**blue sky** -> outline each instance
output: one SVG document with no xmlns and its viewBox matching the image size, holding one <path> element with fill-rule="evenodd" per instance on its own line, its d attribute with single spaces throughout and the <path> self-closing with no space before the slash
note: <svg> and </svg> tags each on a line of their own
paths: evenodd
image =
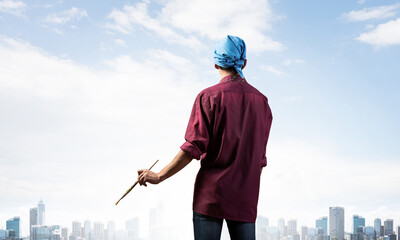
<svg viewBox="0 0 400 240">
<path fill-rule="evenodd" d="M 191 234 L 190 218 L 192 189 L 199 163 L 193 163 L 176 176 L 161 185 L 137 190 L 138 196 L 132 197 L 116 209 L 112 204 L 134 179 L 136 169 L 146 167 L 158 158 L 162 161 L 154 169 L 159 170 L 175 155 L 183 141 L 183 137 L 193 100 L 199 91 L 220 81 L 218 74 L 213 68 L 212 55 L 215 42 L 228 34 L 240 36 L 246 41 L 248 49 L 248 65 L 244 71 L 246 79 L 269 98 L 274 118 L 268 150 L 268 166 L 263 174 L 260 196 L 259 213 L 268 217 L 273 225 L 279 217 L 298 219 L 300 225 L 313 225 L 315 219 L 328 214 L 328 206 L 338 205 L 346 207 L 346 230 L 351 231 L 351 215 L 358 214 L 367 218 L 366 224 L 372 224 L 373 217 L 394 218 L 396 225 L 400 224 L 399 186 L 400 152 L 398 145 L 400 138 L 399 84 L 400 28 L 400 1 L 272 1 L 263 0 L 229 1 L 172 0 L 142 1 L 37 1 L 0 0 L 0 7 L 0 177 L 0 190 L 8 194 L 1 198 L 0 228 L 5 226 L 5 220 L 15 215 L 21 215 L 27 224 L 28 209 L 42 198 L 47 205 L 49 223 L 70 226 L 70 221 L 89 219 L 103 221 L 114 219 L 121 229 L 124 220 L 134 216 L 145 219 L 149 209 L 161 203 L 176 215 L 176 220 L 187 217 L 183 237 Z M 177 206 L 185 210 L 174 212 Z M 147 228 L 142 225 L 144 237 Z M 175 194 L 175 188 L 183 189 Z"/>
</svg>

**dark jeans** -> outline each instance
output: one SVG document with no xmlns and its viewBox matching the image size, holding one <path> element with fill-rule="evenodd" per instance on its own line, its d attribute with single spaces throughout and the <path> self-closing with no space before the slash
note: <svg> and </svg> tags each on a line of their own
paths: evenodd
<svg viewBox="0 0 400 240">
<path fill-rule="evenodd" d="M 223 219 L 215 218 L 203 215 L 193 211 L 194 236 L 196 240 L 220 240 L 223 223 Z M 255 223 L 242 222 L 236 221 L 226 220 L 231 240 L 255 240 Z"/>
</svg>

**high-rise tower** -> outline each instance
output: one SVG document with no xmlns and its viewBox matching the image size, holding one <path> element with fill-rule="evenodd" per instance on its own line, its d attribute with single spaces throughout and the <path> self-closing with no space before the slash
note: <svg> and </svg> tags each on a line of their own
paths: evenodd
<svg viewBox="0 0 400 240">
<path fill-rule="evenodd" d="M 20 238 L 19 237 L 20 233 L 20 219 L 19 217 L 15 217 L 6 221 L 6 229 L 9 230 L 10 237 Z"/>
<path fill-rule="evenodd" d="M 45 205 L 41 199 L 39 203 L 38 202 L 37 213 L 37 225 L 44 226 L 45 224 Z"/>
<path fill-rule="evenodd" d="M 30 232 L 30 239 L 32 240 L 32 226 L 37 225 L 38 215 L 38 208 L 31 208 L 30 211 L 30 220 L 29 224 L 30 228 L 29 226 Z"/>
<path fill-rule="evenodd" d="M 384 234 L 386 235 L 393 234 L 393 219 L 388 219 L 384 221 Z"/>
<path fill-rule="evenodd" d="M 294 219 L 290 219 L 292 220 L 288 220 L 287 225 L 288 223 L 288 235 L 293 235 L 297 234 L 297 221 Z"/>
<path fill-rule="evenodd" d="M 358 232 L 357 231 L 358 227 L 365 227 L 365 218 L 362 217 L 358 215 L 353 215 L 353 232 L 354 234 Z"/>
<path fill-rule="evenodd" d="M 316 220 L 316 227 L 317 229 L 320 228 L 323 230 L 323 234 L 327 235 L 328 233 L 327 229 L 328 229 L 327 227 L 328 217 L 322 217 Z"/>
<path fill-rule="evenodd" d="M 375 240 L 381 235 L 380 231 L 381 227 L 381 219 L 377 218 L 374 221 L 374 238 Z"/>
<path fill-rule="evenodd" d="M 344 238 L 344 208 L 342 207 L 330 207 L 329 210 L 329 231 L 331 238 L 331 240 L 337 239 L 338 240 L 343 240 Z"/>
</svg>

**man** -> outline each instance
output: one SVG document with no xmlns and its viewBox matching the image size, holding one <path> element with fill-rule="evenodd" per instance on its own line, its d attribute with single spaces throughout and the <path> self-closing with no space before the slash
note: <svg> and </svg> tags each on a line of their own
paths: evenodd
<svg viewBox="0 0 400 240">
<path fill-rule="evenodd" d="M 200 92 L 195 101 L 185 135 L 186 141 L 174 159 L 157 174 L 148 170 L 138 170 L 139 184 L 147 186 L 146 183 L 158 184 L 176 173 L 186 166 L 193 158 L 201 160 L 201 167 L 197 175 L 194 191 L 193 210 L 194 236 L 196 240 L 209 240 L 220 239 L 223 219 L 226 220 L 231 239 L 246 240 L 255 240 L 255 226 L 261 171 L 266 165 L 266 149 L 272 118 L 271 112 L 267 98 L 245 80 L 242 70 L 247 65 L 246 54 L 246 47 L 244 41 L 237 37 L 229 35 L 217 43 L 214 53 L 215 67 L 220 73 L 221 79 L 219 83 Z"/>
</svg>

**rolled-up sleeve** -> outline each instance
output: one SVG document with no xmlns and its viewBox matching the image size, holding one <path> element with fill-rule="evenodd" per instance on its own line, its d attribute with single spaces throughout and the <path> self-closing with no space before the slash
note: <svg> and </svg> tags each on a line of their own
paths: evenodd
<svg viewBox="0 0 400 240">
<path fill-rule="evenodd" d="M 263 167 L 267 166 L 267 160 L 266 153 L 266 149 L 269 137 L 271 125 L 272 123 L 273 117 L 270 109 L 268 105 L 268 109 L 269 115 L 267 121 L 267 125 L 265 129 L 265 144 L 264 155 L 261 161 L 261 166 Z"/>
<path fill-rule="evenodd" d="M 207 147 L 209 142 L 210 112 L 209 100 L 204 96 L 200 93 L 196 98 L 192 110 L 188 125 L 186 130 L 185 137 L 186 142 L 180 147 L 181 149 L 189 154 L 194 158 L 198 160 L 200 159 L 201 155 L 207 151 Z"/>
</svg>

